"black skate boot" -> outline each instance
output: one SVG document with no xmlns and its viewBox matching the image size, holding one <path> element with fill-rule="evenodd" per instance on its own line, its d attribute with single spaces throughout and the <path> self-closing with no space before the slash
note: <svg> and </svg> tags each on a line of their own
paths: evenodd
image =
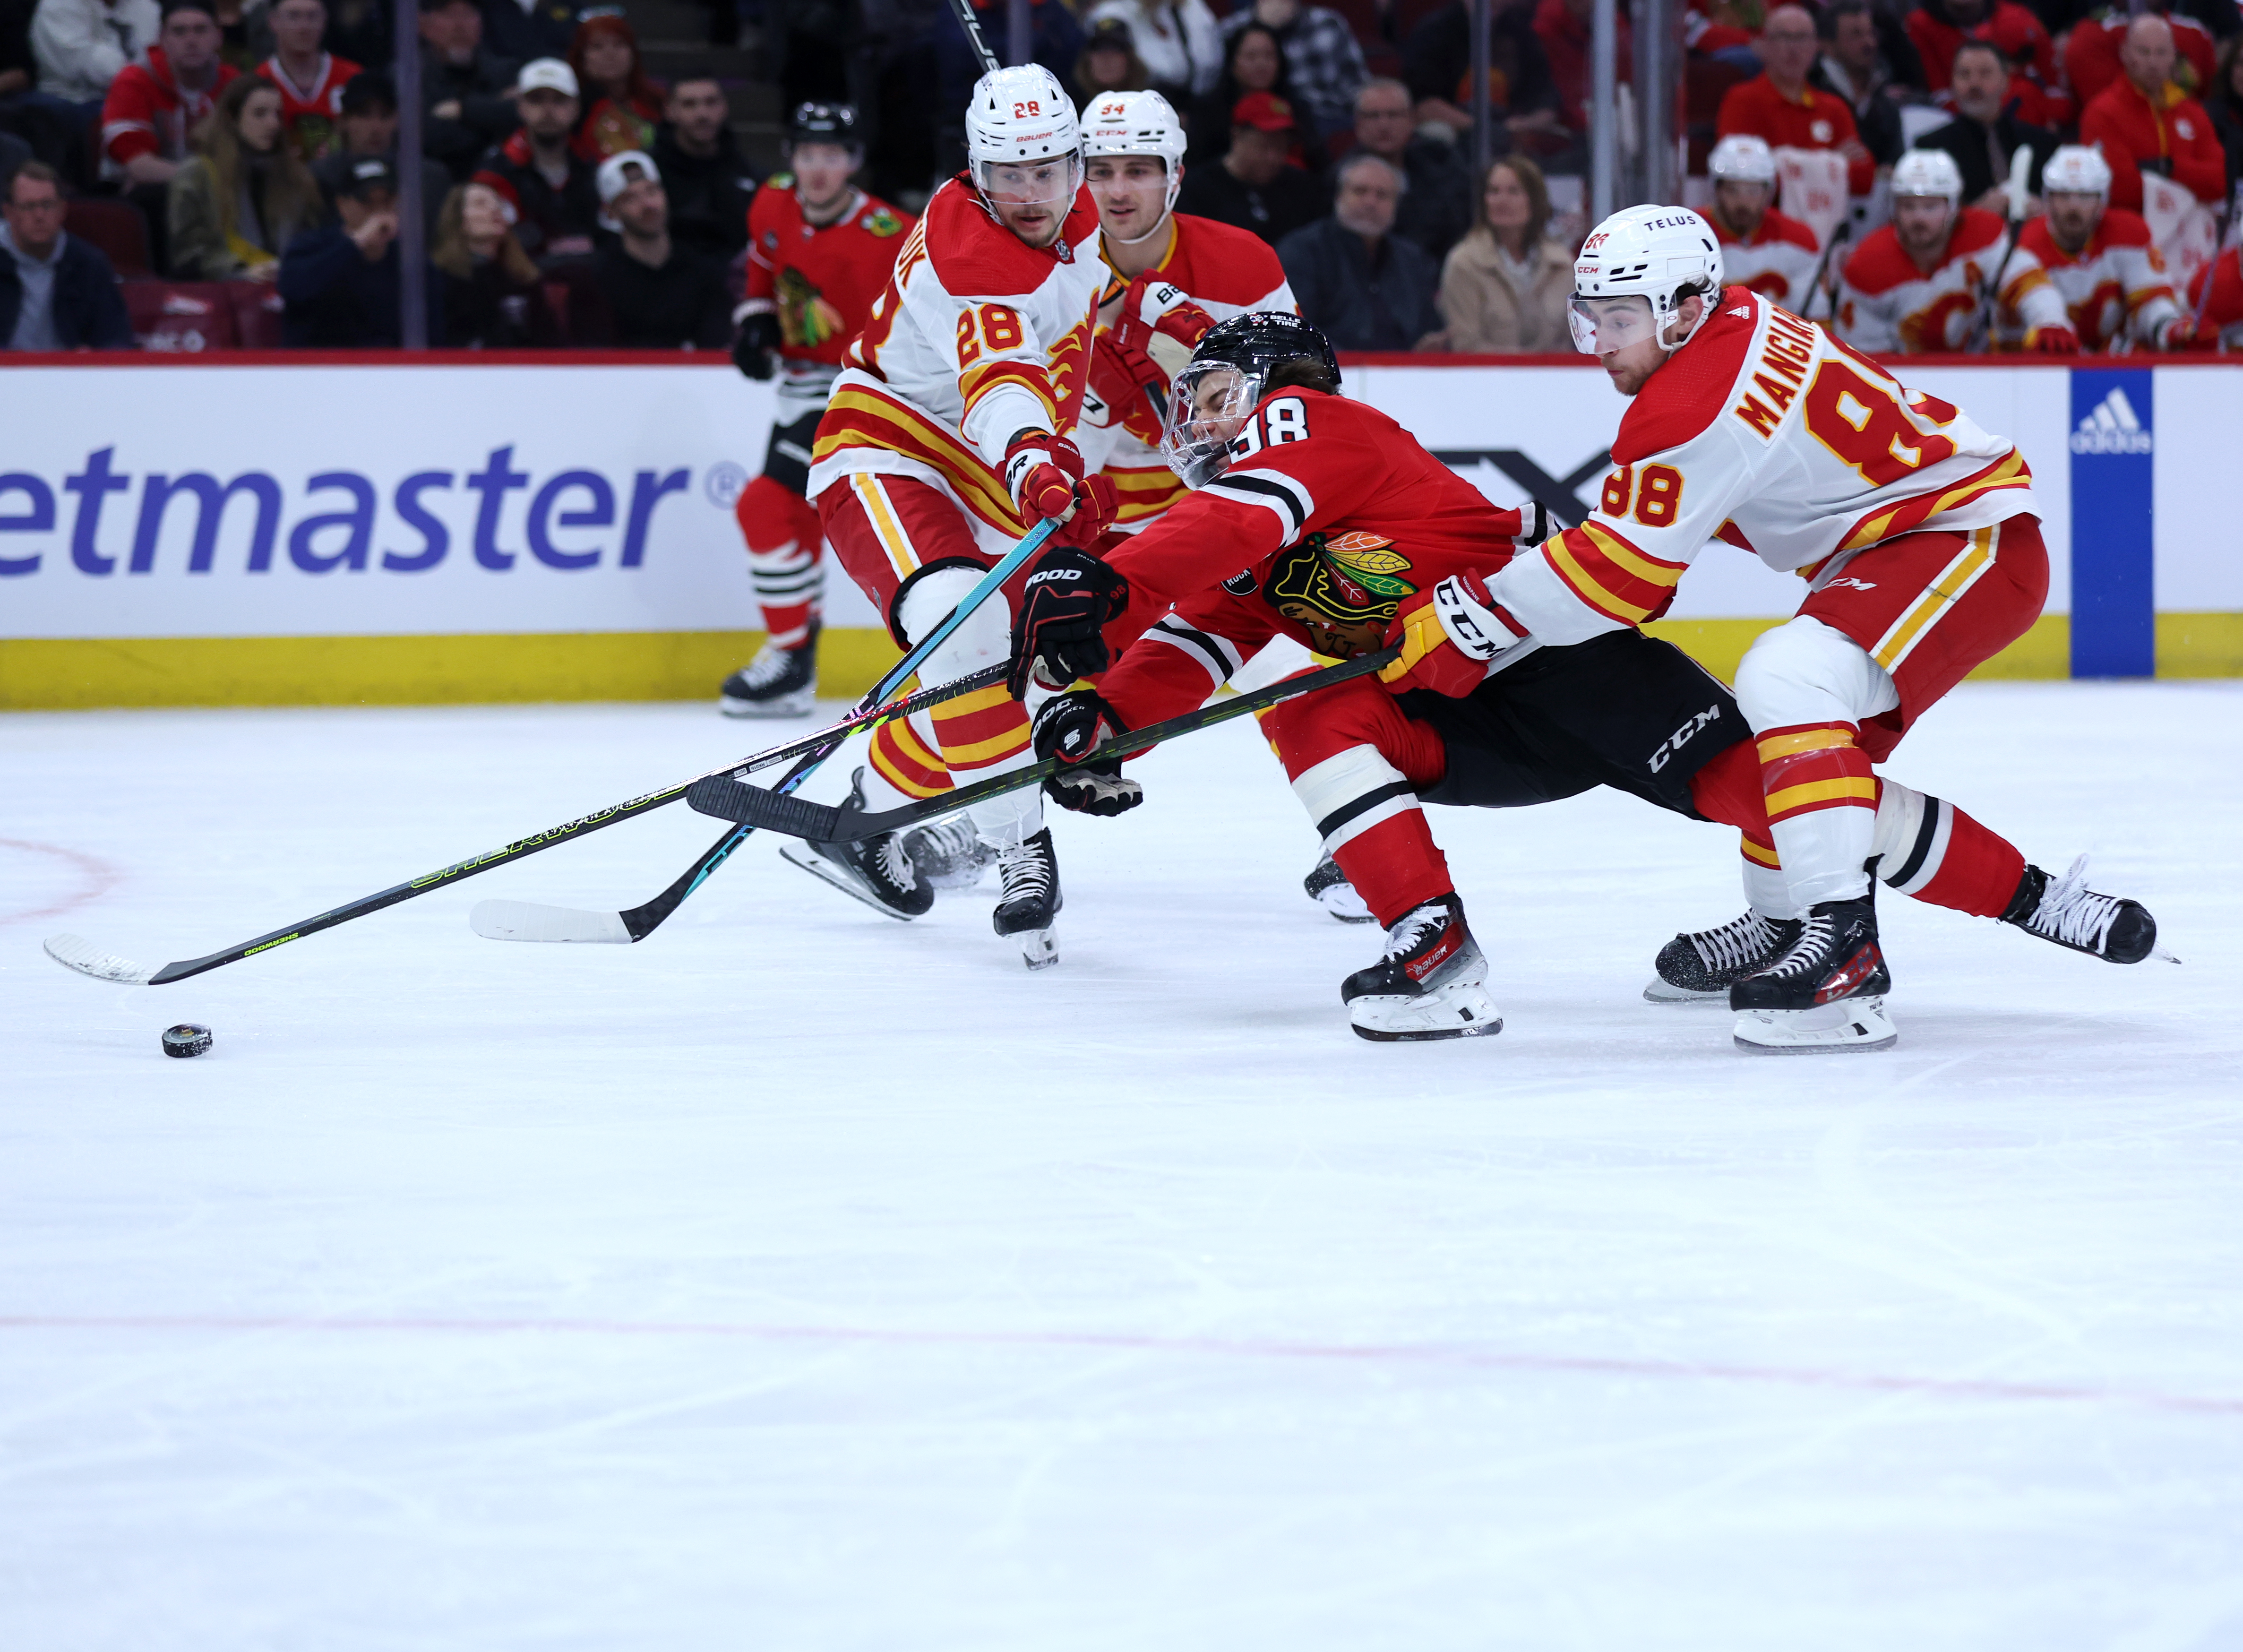
<svg viewBox="0 0 2243 1652">
<path fill-rule="evenodd" d="M 1390 928 L 1378 962 L 1348 976 L 1341 988 L 1353 1028 L 1362 1038 L 1377 1042 L 1417 1042 L 1494 1035 L 1502 1029 L 1501 1014 L 1485 991 L 1487 961 L 1469 933 L 1460 900 L 1452 893 L 1414 908 Z"/>
<path fill-rule="evenodd" d="M 1047 968 L 1057 961 L 1054 920 L 1064 904 L 1050 832 L 1047 826 L 1018 846 L 996 855 L 1003 891 L 992 919 L 996 934 L 1018 937 L 1027 968 L 1033 970 Z"/>
<path fill-rule="evenodd" d="M 1819 1053 L 1884 1049 L 1896 1042 L 1896 1031 L 1883 1012 L 1883 997 L 1892 984 L 1878 941 L 1873 900 L 1859 899 L 1813 905 L 1789 949 L 1730 988 L 1729 1004 L 1740 1015 L 1733 1035 L 1738 1047 L 1755 1054 Z"/>
<path fill-rule="evenodd" d="M 904 921 L 924 914 L 932 907 L 934 890 L 922 883 L 903 846 L 901 833 L 891 833 L 856 842 L 834 844 L 791 839 L 780 848 L 781 857 L 887 915 Z M 853 778 L 848 804 L 862 808 L 864 768 L 858 768 Z"/>
<path fill-rule="evenodd" d="M 778 648 L 767 642 L 751 663 L 729 676 L 720 689 L 720 711 L 728 717 L 759 718 L 796 717 L 807 714 L 812 708 L 816 692 L 816 647 L 819 628 L 813 624 L 803 645 L 794 649 Z"/>
<path fill-rule="evenodd" d="M 980 838 L 970 818 L 961 814 L 924 826 L 913 828 L 903 834 L 903 847 L 923 884 L 939 892 L 970 888 L 979 884 L 997 853 Z"/>
<path fill-rule="evenodd" d="M 2139 963 L 2156 951 L 2157 927 L 2153 917 L 2136 900 L 2099 894 L 2085 888 L 2086 856 L 2080 856 L 2059 880 L 2036 866 L 2028 865 L 2014 897 L 2001 920 L 2053 943 L 2121 964 Z"/>
<path fill-rule="evenodd" d="M 1763 968 L 1795 942 L 1802 925 L 1794 920 L 1773 920 L 1750 909 L 1740 918 L 1714 929 L 1678 934 L 1661 948 L 1655 960 L 1655 979 L 1643 989 L 1646 1001 L 1665 1004 L 1726 1001 L 1730 988 L 1737 981 Z"/>
<path fill-rule="evenodd" d="M 1308 896 L 1338 921 L 1353 924 L 1375 922 L 1375 916 L 1363 901 L 1347 875 L 1330 855 L 1324 855 L 1303 881 L 1303 888 Z"/>
</svg>

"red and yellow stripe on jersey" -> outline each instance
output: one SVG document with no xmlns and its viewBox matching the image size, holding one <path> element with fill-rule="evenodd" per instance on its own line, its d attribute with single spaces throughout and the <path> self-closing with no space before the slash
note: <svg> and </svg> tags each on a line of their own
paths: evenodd
<svg viewBox="0 0 2243 1652">
<path fill-rule="evenodd" d="M 997 475 L 957 432 L 938 422 L 912 405 L 867 384 L 845 382 L 834 391 L 813 444 L 812 466 L 852 450 L 893 453 L 925 464 L 936 472 L 972 516 L 1005 534 L 1016 538 L 1027 531 Z"/>
<path fill-rule="evenodd" d="M 925 799 L 953 789 L 953 783 L 940 755 L 929 750 L 907 718 L 882 725 L 874 733 L 867 759 L 873 769 L 905 795 L 915 799 Z"/>
<path fill-rule="evenodd" d="M 1856 745 L 1856 726 L 1847 722 L 1773 728 L 1756 738 L 1769 826 L 1822 810 L 1850 806 L 1876 807 L 1878 786 L 1867 756 Z"/>
<path fill-rule="evenodd" d="M 1583 603 L 1620 624 L 1640 625 L 1664 612 L 1687 564 L 1667 561 L 1649 555 L 1604 525 L 1592 519 L 1546 542 L 1543 553 L 1561 580 Z"/>
<path fill-rule="evenodd" d="M 1122 468 L 1109 465 L 1103 473 L 1115 485 L 1119 500 L 1115 525 L 1128 529 L 1157 517 L 1185 497 L 1189 490 L 1165 464 L 1148 468 Z"/>
<path fill-rule="evenodd" d="M 1013 358 L 980 362 L 966 369 L 960 376 L 960 388 L 965 408 L 965 416 L 970 418 L 977 405 L 993 391 L 1007 385 L 1020 388 L 1034 398 L 1042 411 L 1047 429 L 1061 429 L 1060 416 L 1052 378 L 1041 362 Z"/>
<path fill-rule="evenodd" d="M 2021 452 L 2012 448 L 2006 455 L 1947 489 L 1919 495 L 1871 511 L 1857 521 L 1840 541 L 1839 550 L 1859 550 L 1926 526 L 1937 527 L 1937 517 L 1963 508 L 1989 495 L 2004 490 L 2031 490 L 2032 475 Z"/>
</svg>

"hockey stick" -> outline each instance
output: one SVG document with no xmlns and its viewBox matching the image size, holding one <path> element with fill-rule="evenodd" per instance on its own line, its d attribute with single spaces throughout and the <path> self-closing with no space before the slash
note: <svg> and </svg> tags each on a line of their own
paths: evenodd
<svg viewBox="0 0 2243 1652">
<path fill-rule="evenodd" d="M 1981 288 L 1980 303 L 1973 333 L 1966 346 L 1970 350 L 1990 348 L 1996 308 L 2003 273 L 2014 251 L 2025 221 L 2032 152 L 2030 145 L 2019 145 L 2011 157 L 2010 175 L 2005 185 L 2008 228 L 2002 249 Z"/>
<path fill-rule="evenodd" d="M 997 71 L 1001 65 L 987 44 L 974 16 L 971 0 L 951 0 L 952 8 L 959 21 L 970 47 L 977 54 L 985 74 Z"/>
<path fill-rule="evenodd" d="M 703 813 L 821 843 L 858 841 L 913 826 L 1047 779 L 1067 765 L 1054 757 L 932 798 L 879 812 L 812 803 L 714 775 L 695 781 L 686 792 L 689 806 Z M 1140 754 L 1162 743 L 1382 669 L 1399 657 L 1400 647 L 1391 646 L 1353 660 L 1280 682 L 1267 688 L 1108 739 L 1092 756 Z"/>
<path fill-rule="evenodd" d="M 752 759 L 723 765 L 673 786 L 579 818 L 208 955 L 171 962 L 153 969 L 99 949 L 77 935 L 57 935 L 46 940 L 44 949 L 60 964 L 91 977 L 127 984 L 165 984 L 206 972 L 347 922 L 677 801 L 701 779 L 727 778 L 758 762 Z M 1061 523 L 1054 520 L 1040 523 L 993 567 L 935 630 L 884 678 L 869 701 L 904 680 L 983 601 L 1041 548 Z M 787 777 L 798 783 L 852 732 L 971 690 L 965 682 L 943 684 L 892 705 L 862 706 L 825 732 L 828 745 L 810 753 Z M 704 879 L 724 857 L 704 855 L 687 889 Z M 744 838 L 744 831 L 727 834 L 727 838 Z"/>
<path fill-rule="evenodd" d="M 1817 295 L 1828 295 L 1830 309 L 1830 320 L 1835 321 L 1837 307 L 1834 288 L 1825 287 L 1833 257 L 1850 239 L 1852 226 L 1850 219 L 1845 219 L 1834 226 L 1829 245 L 1823 250 L 1811 280 L 1805 307 L 1801 313 L 1801 320 L 1810 320 L 1814 319 L 1809 312 Z"/>
</svg>

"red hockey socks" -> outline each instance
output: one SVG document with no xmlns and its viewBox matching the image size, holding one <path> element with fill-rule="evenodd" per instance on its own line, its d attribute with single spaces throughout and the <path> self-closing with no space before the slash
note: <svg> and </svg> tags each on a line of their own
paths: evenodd
<svg viewBox="0 0 2243 1652">
<path fill-rule="evenodd" d="M 1878 857 L 1877 876 L 1891 888 L 1926 902 L 1984 917 L 2000 918 L 2015 895 L 2026 863 L 2017 848 L 1951 804 L 1886 779 L 1876 813 L 1875 851 Z"/>
<path fill-rule="evenodd" d="M 745 541 L 751 582 L 762 610 L 766 632 L 772 645 L 791 650 L 806 646 L 818 617 L 822 595 L 822 536 L 818 513 L 806 501 L 769 476 L 758 476 L 743 490 L 735 505 L 736 516 Z"/>
<path fill-rule="evenodd" d="M 1332 856 L 1382 926 L 1391 926 L 1418 905 L 1453 892 L 1453 883 L 1444 856 L 1434 842 L 1413 786 L 1373 745 L 1352 745 L 1297 774 L 1291 782 L 1317 829 L 1325 852 Z"/>
</svg>

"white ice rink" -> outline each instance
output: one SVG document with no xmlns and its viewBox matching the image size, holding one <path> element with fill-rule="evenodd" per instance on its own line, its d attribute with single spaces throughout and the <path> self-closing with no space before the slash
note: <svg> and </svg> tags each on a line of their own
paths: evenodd
<svg viewBox="0 0 2243 1652">
<path fill-rule="evenodd" d="M 1436 815 L 1509 1024 L 1491 1041 L 1373 1047 L 1348 1032 L 1337 987 L 1377 945 L 1303 900 L 1312 836 L 1250 727 L 1233 724 L 1145 763 L 1148 806 L 1115 823 L 1061 818 L 1061 964 L 1034 976 L 988 932 L 988 894 L 951 897 L 909 927 L 858 907 L 753 844 L 650 941 L 630 948 L 493 944 L 465 924 L 483 896 L 628 906 L 656 893 L 719 828 L 680 806 L 178 986 L 122 989 L 65 974 L 37 948 L 64 929 L 148 963 L 205 953 L 766 744 L 698 706 L 0 717 L 0 1647 L 10 1652 L 925 1652 L 1386 1651 L 2202 1652 L 2243 1647 L 2243 684 L 1966 686 L 1902 746 L 1891 772 L 1963 804 L 2055 872 L 2091 850 L 2098 887 L 2144 899 L 2185 966 L 2106 967 L 1986 922 L 1883 899 L 1901 1045 L 1889 1055 L 1756 1061 L 1732 1049 L 1726 1012 L 1650 1008 L 1637 995 L 1662 941 L 1739 910 L 1734 837 L 1606 793 L 1530 813 Z M 211 1056 L 166 1061 L 158 1033 L 185 1019 L 215 1027 Z"/>
</svg>

